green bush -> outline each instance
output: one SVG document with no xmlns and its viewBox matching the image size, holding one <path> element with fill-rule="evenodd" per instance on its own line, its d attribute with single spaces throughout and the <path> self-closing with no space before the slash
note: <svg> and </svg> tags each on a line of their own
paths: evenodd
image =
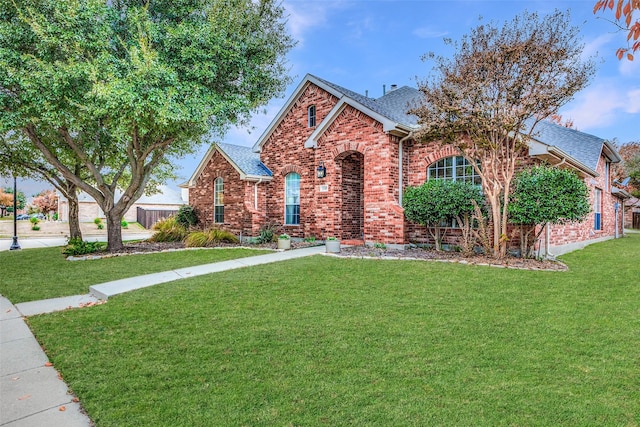
<svg viewBox="0 0 640 427">
<path fill-rule="evenodd" d="M 208 230 L 189 233 L 185 240 L 185 245 L 188 247 L 210 247 L 215 246 L 220 243 L 238 243 L 238 238 L 231 233 L 220 229 L 213 228 Z"/>
<path fill-rule="evenodd" d="M 129 224 L 128 223 L 126 220 L 122 220 L 121 223 L 121 227 L 125 229 L 127 229 Z"/>
<path fill-rule="evenodd" d="M 188 236 L 188 230 L 177 222 L 175 217 L 174 216 L 158 221 L 153 227 L 154 233 L 149 240 L 155 242 L 177 242 L 182 241 Z"/>
<path fill-rule="evenodd" d="M 193 226 L 197 225 L 198 221 L 197 215 L 194 208 L 189 205 L 184 205 L 179 208 L 178 212 L 175 217 L 178 224 L 188 229 Z"/>
<path fill-rule="evenodd" d="M 65 247 L 62 248 L 62 254 L 69 256 L 76 256 L 83 255 L 96 252 L 104 248 L 105 244 L 100 242 L 90 242 L 84 241 L 79 238 L 74 239 L 70 239 Z"/>
</svg>

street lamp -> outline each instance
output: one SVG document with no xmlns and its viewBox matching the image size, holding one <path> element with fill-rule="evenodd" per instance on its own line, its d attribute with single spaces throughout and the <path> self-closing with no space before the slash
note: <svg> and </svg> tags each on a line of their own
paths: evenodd
<svg viewBox="0 0 640 427">
<path fill-rule="evenodd" d="M 22 248 L 18 242 L 17 229 L 17 187 L 16 178 L 14 175 L 13 203 L 13 208 L 14 234 L 12 243 L 9 250 L 19 250 Z"/>
</svg>

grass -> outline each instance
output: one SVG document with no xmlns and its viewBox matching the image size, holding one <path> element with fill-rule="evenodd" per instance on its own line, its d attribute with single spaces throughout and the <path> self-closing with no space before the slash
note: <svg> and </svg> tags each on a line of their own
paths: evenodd
<svg viewBox="0 0 640 427">
<path fill-rule="evenodd" d="M 174 282 L 115 297 L 105 305 L 29 318 L 30 324 L 52 360 L 98 426 L 323 425 L 421 426 L 425 425 L 632 426 L 640 424 L 640 302 L 640 234 L 595 245 L 562 258 L 571 267 L 569 272 L 535 272 L 431 262 L 340 259 L 318 256 Z"/>
<path fill-rule="evenodd" d="M 84 261 L 67 261 L 61 254 L 61 248 L 46 248 L 42 249 L 26 249 L 19 251 L 0 251 L 0 293 L 14 303 L 88 293 L 89 286 L 109 281 L 141 275 L 255 255 L 270 252 L 247 249 L 194 250 L 126 256 Z"/>
</svg>

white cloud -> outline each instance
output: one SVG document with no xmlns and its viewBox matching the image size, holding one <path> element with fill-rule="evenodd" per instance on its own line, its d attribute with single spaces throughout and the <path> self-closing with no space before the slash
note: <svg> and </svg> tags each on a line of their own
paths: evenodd
<svg viewBox="0 0 640 427">
<path fill-rule="evenodd" d="M 631 77 L 640 77 L 640 59 L 635 59 L 634 61 L 630 61 L 625 58 L 620 60 L 619 67 L 619 71 L 621 75 Z"/>
<path fill-rule="evenodd" d="M 636 88 L 631 88 L 621 85 L 616 85 L 608 82 L 592 86 L 588 88 L 579 94 L 569 107 L 561 112 L 562 116 L 567 119 L 572 119 L 578 128 L 583 131 L 588 131 L 589 129 L 614 125 L 621 115 L 626 114 L 635 114 L 640 113 L 640 89 Z"/>
<path fill-rule="evenodd" d="M 594 39 L 587 42 L 584 47 L 581 57 L 583 61 L 591 57 L 602 57 L 600 50 L 603 46 L 605 46 L 609 43 L 615 38 L 615 34 L 610 33 L 606 33 L 599 36 Z M 612 48 L 608 47 L 607 50 L 612 50 L 611 55 L 612 57 L 614 53 Z"/>
<path fill-rule="evenodd" d="M 288 17 L 287 25 L 291 35 L 297 41 L 299 47 L 304 44 L 305 34 L 315 27 L 322 26 L 327 22 L 329 13 L 332 10 L 341 7 L 341 2 L 329 1 L 313 2 L 289 0 L 284 3 L 285 10 Z"/>
<path fill-rule="evenodd" d="M 611 125 L 615 120 L 616 116 L 616 112 L 620 111 L 624 106 L 625 95 L 611 85 L 607 84 L 603 84 L 590 87 L 578 95 L 570 108 L 561 112 L 564 118 L 573 120 L 578 129 L 585 131 L 593 128 Z"/>
<path fill-rule="evenodd" d="M 626 110 L 627 113 L 635 114 L 640 113 L 640 89 L 636 89 L 630 91 L 627 95 L 628 97 L 626 105 L 627 105 Z"/>
<path fill-rule="evenodd" d="M 413 30 L 412 34 L 419 38 L 424 38 L 422 39 L 431 38 L 435 38 L 444 37 L 449 32 L 440 30 L 430 27 L 421 27 Z"/>
</svg>

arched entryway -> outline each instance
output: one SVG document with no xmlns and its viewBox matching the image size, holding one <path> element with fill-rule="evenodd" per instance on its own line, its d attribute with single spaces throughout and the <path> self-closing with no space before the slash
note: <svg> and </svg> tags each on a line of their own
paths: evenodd
<svg viewBox="0 0 640 427">
<path fill-rule="evenodd" d="M 342 154 L 335 159 L 340 164 L 341 174 L 341 217 L 342 239 L 345 240 L 363 239 L 364 233 L 364 154 L 354 151 L 349 151 Z"/>
</svg>

